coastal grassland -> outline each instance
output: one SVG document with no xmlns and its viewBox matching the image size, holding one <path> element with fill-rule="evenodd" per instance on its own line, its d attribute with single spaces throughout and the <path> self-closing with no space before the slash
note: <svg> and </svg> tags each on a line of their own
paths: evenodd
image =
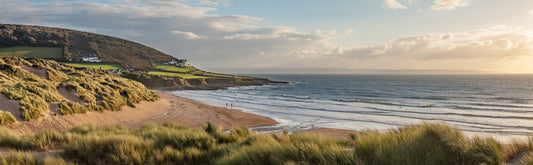
<svg viewBox="0 0 533 165">
<path fill-rule="evenodd" d="M 122 106 L 126 105 L 134 107 L 134 104 L 143 101 L 153 101 L 157 99 L 157 95 L 138 82 L 121 77 L 101 70 L 88 68 L 76 68 L 60 64 L 54 61 L 37 59 L 27 60 L 11 57 L 0 58 L 0 93 L 10 99 L 20 101 L 21 119 L 28 121 L 32 119 L 38 119 L 49 111 L 49 104 L 56 103 L 59 105 L 59 110 L 62 115 L 77 113 L 84 113 L 88 111 L 119 110 Z M 71 94 L 73 99 L 59 92 L 61 90 Z M 42 72 L 46 74 L 32 73 L 32 70 L 36 72 Z M 23 69 L 23 67 L 29 67 L 33 69 Z"/>
<path fill-rule="evenodd" d="M 202 74 L 208 76 L 212 77 L 216 77 L 231 78 L 250 78 L 248 77 L 241 76 L 231 75 L 222 74 L 212 73 L 204 73 Z"/>
<path fill-rule="evenodd" d="M 63 48 L 61 47 L 40 47 L 20 46 L 17 46 L 13 47 L 6 47 L 0 48 L 0 57 L 13 57 L 32 58 L 62 58 L 63 56 Z"/>
<path fill-rule="evenodd" d="M 190 128 L 170 123 L 165 123 L 161 125 L 145 125 L 139 129 L 132 129 L 120 126 L 106 127 L 101 127 L 90 125 L 76 127 L 68 131 L 60 133 L 52 131 L 47 131 L 33 135 L 16 135 L 4 130 L 0 130 L 0 146 L 16 151 L 0 158 L 0 163 L 7 164 L 21 162 L 29 162 L 33 164 L 59 163 L 64 164 L 72 163 L 91 164 L 244 164 L 421 164 L 487 164 L 496 165 L 501 163 L 505 154 L 500 144 L 491 138 L 467 138 L 457 129 L 445 125 L 425 123 L 420 125 L 411 125 L 381 133 L 376 131 L 370 131 L 354 134 L 349 138 L 337 138 L 299 134 L 291 135 L 284 133 L 257 134 L 245 127 L 239 128 L 224 132 L 220 128 L 208 123 L 200 128 Z M 39 150 L 46 150 L 56 148 L 64 150 L 56 157 L 46 157 L 42 159 L 38 159 L 30 153 Z"/>
<path fill-rule="evenodd" d="M 180 77 L 184 79 L 188 79 L 205 78 L 210 78 L 208 77 L 203 76 L 199 76 L 188 74 L 178 73 L 170 72 L 154 71 L 149 71 L 148 74 L 163 76 Z"/>
<path fill-rule="evenodd" d="M 191 73 L 198 70 L 198 69 L 193 66 L 178 67 L 178 66 L 162 64 L 156 64 L 156 68 L 174 72 L 187 73 Z"/>
<path fill-rule="evenodd" d="M 82 67 L 98 69 L 104 70 L 115 69 L 124 69 L 121 65 L 117 64 L 110 64 L 92 63 L 80 63 L 64 62 L 60 62 L 63 64 L 75 67 Z"/>
</svg>

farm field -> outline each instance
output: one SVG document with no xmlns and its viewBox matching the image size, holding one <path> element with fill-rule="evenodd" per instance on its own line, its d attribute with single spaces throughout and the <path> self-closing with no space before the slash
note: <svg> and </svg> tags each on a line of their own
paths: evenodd
<svg viewBox="0 0 533 165">
<path fill-rule="evenodd" d="M 99 69 L 105 70 L 114 69 L 124 69 L 121 65 L 117 64 L 109 64 L 91 63 L 72 63 L 62 62 L 62 63 L 70 66 L 79 67 L 83 67 Z"/>
<path fill-rule="evenodd" d="M 192 75 L 188 74 L 176 73 L 169 72 L 153 71 L 149 71 L 148 74 L 164 76 L 175 76 L 180 77 L 186 79 L 203 78 L 208 78 L 210 77 L 200 76 Z"/>
<path fill-rule="evenodd" d="M 178 72 L 186 73 L 190 73 L 194 71 L 199 70 L 193 66 L 179 67 L 173 65 L 157 64 L 156 63 L 156 68 L 165 70 L 169 71 Z"/>
<path fill-rule="evenodd" d="M 40 47 L 20 46 L 17 46 L 13 47 L 8 47 L 0 48 L 0 57 L 9 57 L 36 58 L 62 58 L 63 56 L 63 48 L 61 47 Z"/>
</svg>

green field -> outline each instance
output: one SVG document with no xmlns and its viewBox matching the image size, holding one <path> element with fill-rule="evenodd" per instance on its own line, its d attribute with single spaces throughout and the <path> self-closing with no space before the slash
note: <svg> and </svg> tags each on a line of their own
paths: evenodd
<svg viewBox="0 0 533 165">
<path fill-rule="evenodd" d="M 158 64 L 157 63 L 156 68 L 165 70 L 170 71 L 176 72 L 189 73 L 198 70 L 198 69 L 192 66 L 179 67 L 172 65 Z"/>
<path fill-rule="evenodd" d="M 70 66 L 79 67 L 83 67 L 99 69 L 105 70 L 114 69 L 124 69 L 121 65 L 117 64 L 108 64 L 90 63 L 68 63 L 64 62 L 62 63 Z"/>
<path fill-rule="evenodd" d="M 175 73 L 169 72 L 153 71 L 149 71 L 148 74 L 164 76 L 168 76 L 179 77 L 186 79 L 203 78 L 208 78 L 210 77 L 198 76 L 187 74 Z"/>
<path fill-rule="evenodd" d="M 13 57 L 32 58 L 30 57 L 39 58 L 62 58 L 63 56 L 63 48 L 61 47 L 37 47 L 21 46 L 18 46 L 14 47 L 10 47 L 0 48 L 0 57 Z"/>
</svg>

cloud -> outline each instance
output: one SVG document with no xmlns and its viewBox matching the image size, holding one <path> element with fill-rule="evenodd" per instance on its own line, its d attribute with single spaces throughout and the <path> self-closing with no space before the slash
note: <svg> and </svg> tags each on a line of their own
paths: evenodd
<svg viewBox="0 0 533 165">
<path fill-rule="evenodd" d="M 68 28 L 105 34 L 128 39 L 153 47 L 176 57 L 189 59 L 193 65 L 203 69 L 216 68 L 259 68 L 263 67 L 274 68 L 307 68 L 311 67 L 365 69 L 456 69 L 479 70 L 504 70 L 516 66 L 531 68 L 527 62 L 533 52 L 533 39 L 532 34 L 519 28 L 496 26 L 459 33 L 423 34 L 393 39 L 385 43 L 370 45 L 337 46 L 330 41 L 336 37 L 337 32 L 321 30 L 306 32 L 298 31 L 291 27 L 279 26 L 255 26 L 262 23 L 264 19 L 242 15 L 216 15 L 207 13 L 218 9 L 211 7 L 188 5 L 179 1 L 157 0 L 134 0 L 112 1 L 108 4 L 73 1 L 62 3 L 55 1 L 36 2 L 31 0 L 5 0 L 0 7 L 0 15 L 5 23 L 34 24 Z M 345 34 L 351 32 L 351 28 L 341 32 Z"/>
<path fill-rule="evenodd" d="M 387 9 L 407 9 L 407 7 L 401 4 L 395 0 L 384 0 L 382 7 L 382 8 Z"/>
<path fill-rule="evenodd" d="M 343 31 L 343 34 L 351 34 L 353 30 L 351 29 L 347 29 Z"/>
<path fill-rule="evenodd" d="M 529 15 L 533 16 L 533 9 L 531 10 L 529 10 Z"/>
<path fill-rule="evenodd" d="M 349 59 L 362 61 L 359 65 L 363 68 L 375 68 L 375 65 L 386 64 L 385 68 L 392 69 L 446 69 L 455 68 L 471 70 L 497 70 L 503 63 L 516 60 L 525 57 L 530 57 L 533 52 L 533 36 L 530 32 L 517 29 L 501 29 L 489 28 L 460 33 L 440 34 L 427 34 L 395 39 L 383 44 L 373 45 L 343 50 L 345 59 Z M 504 71 L 503 67 L 500 71 Z"/>
<path fill-rule="evenodd" d="M 184 38 L 189 39 L 197 39 L 202 38 L 202 37 L 195 34 L 191 32 L 186 32 L 174 30 L 172 31 L 171 32 L 171 33 L 181 36 Z"/>
<path fill-rule="evenodd" d="M 230 5 L 228 1 L 229 0 L 180 0 L 183 2 L 188 4 L 197 5 L 217 6 L 220 6 L 229 7 Z"/>
<path fill-rule="evenodd" d="M 460 2 L 463 0 L 435 0 L 434 3 L 434 5 L 430 7 L 433 10 L 453 10 L 457 7 L 464 6 L 468 5 L 467 4 L 463 2 Z"/>
</svg>

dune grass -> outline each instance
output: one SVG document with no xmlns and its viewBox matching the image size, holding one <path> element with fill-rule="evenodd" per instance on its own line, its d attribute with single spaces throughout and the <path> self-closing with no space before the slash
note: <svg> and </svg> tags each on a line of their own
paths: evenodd
<svg viewBox="0 0 533 165">
<path fill-rule="evenodd" d="M 12 124 L 16 122 L 16 120 L 14 116 L 9 112 L 0 110 L 0 126 L 3 126 Z"/>
<path fill-rule="evenodd" d="M 13 58 L 5 57 L 0 59 L 0 93 L 10 99 L 20 101 L 21 118 L 27 121 L 40 118 L 42 113 L 49 111 L 48 103 L 59 103 L 61 115 L 77 113 L 84 113 L 88 111 L 119 110 L 121 107 L 126 105 L 134 107 L 136 103 L 143 101 L 153 101 L 159 98 L 157 95 L 138 82 L 121 77 L 115 74 L 110 74 L 101 70 L 89 68 L 75 68 L 60 64 L 54 61 L 36 59 L 28 61 L 20 58 Z M 82 102 L 75 102 L 75 100 L 69 100 L 61 95 L 57 90 L 61 88 L 64 88 L 77 94 Z M 30 66 L 39 69 L 46 69 L 47 73 L 47 77 L 40 77 L 20 68 L 20 66 Z"/>
<path fill-rule="evenodd" d="M 109 64 L 91 63 L 76 63 L 66 62 L 62 62 L 63 64 L 75 67 L 82 67 L 98 69 L 104 70 L 117 69 L 124 69 L 121 65 L 117 64 Z"/>
<path fill-rule="evenodd" d="M 17 46 L 13 47 L 8 47 L 0 48 L 0 57 L 13 57 L 32 58 L 62 58 L 63 56 L 63 48 L 61 47 L 40 47 L 20 46 Z"/>
<path fill-rule="evenodd" d="M 426 123 L 419 125 L 411 125 L 385 132 L 369 131 L 358 134 L 353 134 L 351 138 L 340 139 L 336 138 L 299 134 L 291 135 L 282 133 L 262 134 L 257 134 L 244 127 L 234 129 L 228 132 L 224 132 L 219 128 L 209 123 L 200 128 L 190 128 L 170 123 L 165 123 L 161 125 L 145 125 L 139 129 L 132 129 L 120 126 L 106 127 L 101 127 L 90 125 L 80 126 L 62 133 L 47 131 L 33 135 L 16 135 L 5 130 L 0 130 L 0 146 L 23 151 L 0 157 L 0 162 L 11 163 L 24 162 L 41 164 L 52 163 L 66 164 L 74 162 L 86 164 L 240 164 L 390 164 L 500 164 L 510 152 L 503 150 L 500 144 L 491 138 L 466 138 L 458 129 L 444 125 Z M 27 152 L 37 149 L 44 150 L 61 147 L 65 150 L 56 157 L 47 157 L 43 159 L 37 159 Z M 522 151 L 531 151 L 531 147 L 524 147 Z"/>
</svg>

